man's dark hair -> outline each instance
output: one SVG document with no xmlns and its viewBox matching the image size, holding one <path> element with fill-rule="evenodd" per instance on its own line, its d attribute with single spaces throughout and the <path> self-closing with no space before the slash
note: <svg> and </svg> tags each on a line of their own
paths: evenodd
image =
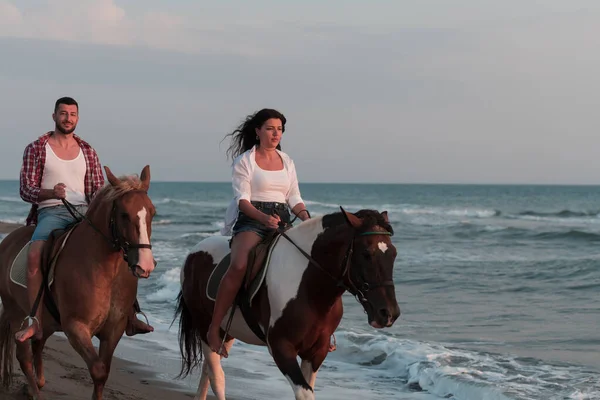
<svg viewBox="0 0 600 400">
<path fill-rule="evenodd" d="M 56 101 L 54 110 L 55 114 L 57 110 L 59 105 L 62 104 L 69 105 L 73 105 L 77 106 L 77 110 L 79 110 L 79 107 L 77 101 L 70 97 L 62 97 Z"/>
</svg>

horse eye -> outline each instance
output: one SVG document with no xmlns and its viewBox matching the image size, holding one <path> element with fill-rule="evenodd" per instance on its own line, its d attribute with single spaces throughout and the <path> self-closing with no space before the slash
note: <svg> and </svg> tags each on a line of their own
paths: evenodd
<svg viewBox="0 0 600 400">
<path fill-rule="evenodd" d="M 129 214 L 124 212 L 122 214 L 121 212 L 121 217 L 124 219 L 129 219 Z"/>
</svg>

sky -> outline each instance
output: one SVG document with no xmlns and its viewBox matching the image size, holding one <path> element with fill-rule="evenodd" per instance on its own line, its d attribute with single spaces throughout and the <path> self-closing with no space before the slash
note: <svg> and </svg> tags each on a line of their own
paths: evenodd
<svg viewBox="0 0 600 400">
<path fill-rule="evenodd" d="M 264 107 L 279 109 L 288 120 L 281 147 L 294 159 L 300 182 L 593 184 L 599 181 L 600 50 L 600 3 L 596 0 L 452 0 L 326 0 L 259 0 L 249 1 L 147 0 L 0 0 L 0 179 L 18 179 L 24 147 L 40 135 L 53 129 L 52 112 L 56 98 L 72 95 L 80 104 L 80 121 L 76 132 L 98 151 L 101 162 L 117 174 L 138 173 L 149 163 L 153 181 L 230 181 L 231 165 L 225 154 L 229 141 L 221 141 L 248 115 Z"/>
</svg>

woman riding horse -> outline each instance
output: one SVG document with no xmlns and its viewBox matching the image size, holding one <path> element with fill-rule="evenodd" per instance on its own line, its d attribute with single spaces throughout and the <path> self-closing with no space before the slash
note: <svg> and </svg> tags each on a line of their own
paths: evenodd
<svg viewBox="0 0 600 400">
<path fill-rule="evenodd" d="M 208 344 L 213 351 L 227 357 L 227 351 L 221 348 L 220 325 L 240 288 L 246 270 L 249 253 L 265 236 L 277 229 L 280 223 L 290 224 L 289 206 L 294 214 L 303 220 L 309 219 L 309 215 L 300 194 L 294 162 L 287 154 L 281 151 L 280 141 L 285 130 L 286 119 L 282 113 L 272 109 L 263 109 L 250 116 L 232 133 L 232 143 L 227 152 L 233 159 L 233 185 L 234 197 L 226 213 L 225 226 L 221 233 L 232 236 L 231 247 L 231 262 L 228 270 L 221 282 L 218 292 L 211 324 L 208 333 Z"/>
<path fill-rule="evenodd" d="M 385 211 L 363 210 L 353 213 L 342 211 L 307 220 L 281 233 L 273 242 L 264 281 L 255 294 L 248 315 L 255 319 L 255 331 L 246 317 L 230 313 L 224 347 L 228 352 L 236 339 L 248 344 L 267 346 L 275 363 L 292 387 L 296 399 L 313 400 L 316 375 L 330 349 L 330 338 L 339 325 L 343 314 L 342 296 L 346 291 L 355 296 L 366 313 L 368 325 L 378 329 L 392 326 L 400 314 L 395 295 L 393 272 L 397 252 L 391 240 L 393 231 Z M 213 276 L 230 252 L 228 237 L 215 235 L 202 240 L 188 254 L 181 272 L 181 288 L 174 320 L 179 317 L 179 342 L 182 359 L 181 376 L 186 376 L 202 361 L 202 371 L 195 400 L 206 400 L 209 383 L 217 400 L 225 400 L 225 376 L 221 364 L 221 357 L 208 346 L 207 335 L 214 308 L 211 282 L 219 278 Z"/>
</svg>

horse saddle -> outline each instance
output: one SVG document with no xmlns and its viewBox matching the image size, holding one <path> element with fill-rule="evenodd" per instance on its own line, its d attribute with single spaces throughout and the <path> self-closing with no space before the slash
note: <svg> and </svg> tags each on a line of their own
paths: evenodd
<svg viewBox="0 0 600 400">
<path fill-rule="evenodd" d="M 59 229 L 52 231 L 43 247 L 41 261 L 43 271 L 48 273 L 48 288 L 53 284 L 55 265 L 58 256 L 62 251 L 75 225 L 71 225 L 65 229 Z M 27 260 L 30 246 L 32 242 L 28 242 L 19 252 L 12 263 L 10 271 L 10 278 L 12 282 L 24 288 L 27 288 Z"/>
<path fill-rule="evenodd" d="M 240 290 L 247 294 L 249 304 L 251 302 L 261 287 L 265 279 L 273 249 L 280 237 L 279 233 L 275 233 L 265 237 L 249 254 L 246 278 Z M 218 264 L 211 274 L 208 281 L 206 292 L 208 298 L 215 301 L 221 280 L 227 271 L 229 267 L 231 259 L 231 253 L 228 253 Z"/>
</svg>

